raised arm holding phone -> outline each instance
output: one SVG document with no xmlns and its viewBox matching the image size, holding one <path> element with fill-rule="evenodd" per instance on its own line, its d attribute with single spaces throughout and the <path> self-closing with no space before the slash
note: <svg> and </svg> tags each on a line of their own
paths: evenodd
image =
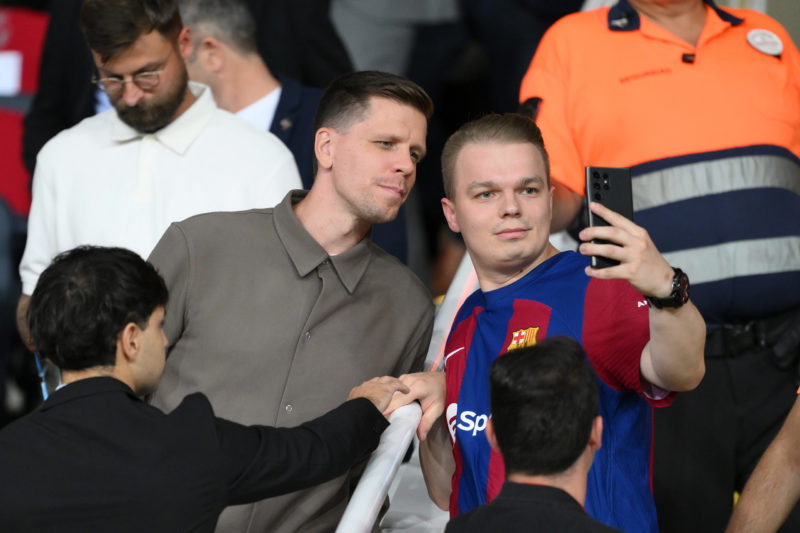
<svg viewBox="0 0 800 533">
<path fill-rule="evenodd" d="M 424 413 L 418 432 L 421 439 L 421 462 L 431 498 L 454 516 L 493 499 L 505 480 L 501 456 L 492 451 L 476 420 L 489 415 L 487 370 L 496 357 L 550 336 L 565 335 L 578 340 L 584 347 L 599 379 L 601 414 L 616 438 L 599 449 L 589 479 L 586 509 L 597 520 L 624 530 L 656 531 L 656 516 L 649 485 L 652 406 L 668 406 L 676 392 L 696 387 L 703 375 L 704 323 L 679 282 L 685 279 L 666 262 L 641 227 L 596 203 L 589 205 L 593 212 L 607 220 L 612 226 L 587 228 L 581 234 L 581 240 L 605 239 L 616 244 L 581 244 L 580 253 L 557 251 L 549 242 L 552 201 L 547 155 L 537 126 L 529 119 L 516 115 L 491 115 L 466 124 L 448 140 L 442 160 L 446 196 L 441 202 L 450 228 L 462 234 L 477 274 L 481 289 L 468 298 L 457 315 L 445 349 L 445 372 L 414 373 L 400 378 L 412 389 L 408 395 L 396 394 L 391 407 L 419 398 Z M 590 268 L 587 256 L 602 255 L 620 261 L 619 265 L 603 269 Z M 606 486 L 616 487 L 612 494 L 600 488 Z M 625 469 L 611 465 L 625 463 Z"/>
</svg>

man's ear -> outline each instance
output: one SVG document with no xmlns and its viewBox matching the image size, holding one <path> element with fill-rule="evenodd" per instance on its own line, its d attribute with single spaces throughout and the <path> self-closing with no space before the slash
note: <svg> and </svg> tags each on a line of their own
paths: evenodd
<svg viewBox="0 0 800 533">
<path fill-rule="evenodd" d="M 329 169 L 333 166 L 334 139 L 336 132 L 326 126 L 318 129 L 315 135 L 315 140 L 314 145 L 315 153 L 318 163 L 318 167 L 321 169 Z"/>
<path fill-rule="evenodd" d="M 499 453 L 501 453 L 494 429 L 493 422 L 491 416 L 487 421 L 485 431 L 485 435 L 492 449 Z"/>
<path fill-rule="evenodd" d="M 180 32 L 177 41 L 178 45 L 178 49 L 180 53 L 182 59 L 185 60 L 191 56 L 193 51 L 193 44 L 191 32 L 190 28 L 188 26 L 184 26 Z"/>
<path fill-rule="evenodd" d="M 128 362 L 134 362 L 136 359 L 140 350 L 142 341 L 141 334 L 142 332 L 134 322 L 129 322 L 124 327 L 119 334 L 117 339 L 118 351 Z"/>
<path fill-rule="evenodd" d="M 592 423 L 592 427 L 588 444 L 593 452 L 599 450 L 602 444 L 603 421 L 601 416 L 596 416 Z"/>
<path fill-rule="evenodd" d="M 450 229 L 454 232 L 458 233 L 461 231 L 455 214 L 455 210 L 454 203 L 448 198 L 446 197 L 441 199 L 441 203 L 444 215 Z"/>
<path fill-rule="evenodd" d="M 225 61 L 225 56 L 222 43 L 214 37 L 204 37 L 200 42 L 196 51 L 197 60 L 207 73 L 218 73 L 224 65 Z"/>
</svg>

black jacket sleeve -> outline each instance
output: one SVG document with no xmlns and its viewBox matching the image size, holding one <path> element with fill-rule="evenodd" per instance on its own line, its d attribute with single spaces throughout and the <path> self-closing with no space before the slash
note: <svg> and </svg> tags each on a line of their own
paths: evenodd
<svg viewBox="0 0 800 533">
<path fill-rule="evenodd" d="M 245 503 L 309 487 L 326 481 L 344 473 L 354 464 L 365 457 L 377 447 L 381 434 L 389 424 L 383 416 L 368 399 L 359 398 L 346 402 L 327 414 L 294 428 L 278 428 L 262 426 L 244 426 L 222 419 L 217 419 L 216 426 L 221 448 L 229 465 L 229 505 Z"/>
</svg>

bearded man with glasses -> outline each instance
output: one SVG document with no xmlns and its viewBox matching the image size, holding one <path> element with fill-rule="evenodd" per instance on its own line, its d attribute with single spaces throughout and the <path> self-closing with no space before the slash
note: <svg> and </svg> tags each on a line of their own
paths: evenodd
<svg viewBox="0 0 800 533">
<path fill-rule="evenodd" d="M 146 258 L 170 223 L 201 213 L 272 207 L 290 190 L 302 187 L 293 156 L 278 139 L 217 108 L 208 86 L 189 83 L 184 61 L 192 52 L 190 29 L 183 27 L 176 0 L 85 0 L 79 20 L 99 73 L 93 81 L 107 94 L 113 109 L 85 120 L 53 138 L 39 153 L 33 183 L 33 201 L 30 213 L 27 244 L 20 268 L 24 291 L 18 307 L 18 325 L 23 338 L 31 348 L 25 314 L 28 302 L 41 272 L 59 252 L 84 244 L 127 247 Z"/>
</svg>

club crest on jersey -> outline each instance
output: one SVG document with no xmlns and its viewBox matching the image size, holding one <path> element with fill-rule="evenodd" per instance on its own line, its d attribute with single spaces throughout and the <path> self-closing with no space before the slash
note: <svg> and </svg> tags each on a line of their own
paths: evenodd
<svg viewBox="0 0 800 533">
<path fill-rule="evenodd" d="M 540 327 L 530 327 L 528 328 L 514 331 L 512 335 L 512 340 L 510 344 L 507 348 L 508 351 L 535 345 L 537 341 L 536 336 Z"/>
</svg>

